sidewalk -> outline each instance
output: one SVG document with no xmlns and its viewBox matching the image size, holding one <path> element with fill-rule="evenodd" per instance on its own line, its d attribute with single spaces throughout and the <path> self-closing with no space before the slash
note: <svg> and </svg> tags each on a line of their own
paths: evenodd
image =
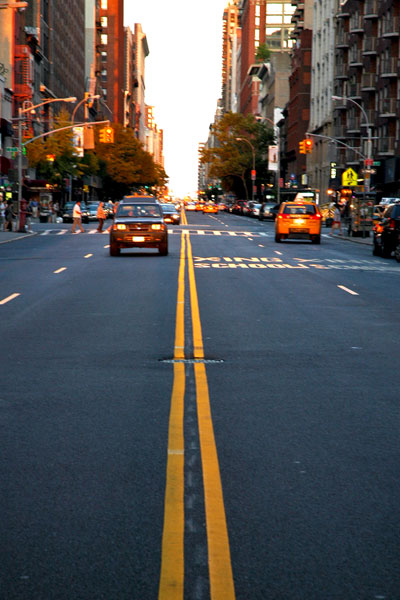
<svg viewBox="0 0 400 600">
<path fill-rule="evenodd" d="M 347 230 L 343 230 L 341 236 L 335 232 L 333 236 L 329 235 L 330 233 L 330 228 L 323 228 L 321 233 L 325 234 L 330 236 L 329 237 L 333 239 L 338 239 L 350 242 L 367 245 L 373 245 L 373 235 L 371 231 L 369 237 L 355 237 L 349 236 Z"/>
</svg>

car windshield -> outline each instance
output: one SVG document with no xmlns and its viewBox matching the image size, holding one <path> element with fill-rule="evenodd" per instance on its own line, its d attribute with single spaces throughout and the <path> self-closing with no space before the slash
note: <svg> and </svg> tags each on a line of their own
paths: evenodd
<svg viewBox="0 0 400 600">
<path fill-rule="evenodd" d="M 297 205 L 293 204 L 291 205 L 286 205 L 283 210 L 284 215 L 285 214 L 308 214 L 312 215 L 316 214 L 316 210 L 314 205 Z"/>
<path fill-rule="evenodd" d="M 158 205 L 152 204 L 137 204 L 139 203 L 131 204 L 124 204 L 119 204 L 117 211 L 117 216 L 122 217 L 156 217 L 160 216 L 160 209 Z"/>
<path fill-rule="evenodd" d="M 173 205 L 169 204 L 166 204 L 162 205 L 162 211 L 165 212 L 177 212 L 176 207 Z"/>
</svg>

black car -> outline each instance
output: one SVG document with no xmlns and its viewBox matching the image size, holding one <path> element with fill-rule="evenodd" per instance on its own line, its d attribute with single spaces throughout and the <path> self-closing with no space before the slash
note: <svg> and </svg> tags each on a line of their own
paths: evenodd
<svg viewBox="0 0 400 600">
<path fill-rule="evenodd" d="M 160 255 L 168 255 L 168 234 L 167 227 L 164 222 L 164 217 L 159 203 L 151 199 L 132 197 L 132 200 L 124 199 L 118 204 L 110 234 L 110 256 L 119 256 L 121 248 L 158 248 Z"/>
<path fill-rule="evenodd" d="M 69 222 L 73 222 L 73 208 L 76 202 L 67 202 L 61 212 L 62 219 L 64 223 Z M 83 223 L 89 223 L 89 213 L 88 209 L 82 201 L 80 205 L 81 207 L 81 217 Z"/>
<path fill-rule="evenodd" d="M 261 221 L 265 219 L 268 219 L 275 220 L 277 214 L 279 210 L 279 204 L 272 203 L 268 202 L 264 202 L 261 207 L 258 217 Z"/>
<path fill-rule="evenodd" d="M 168 203 L 164 203 L 166 204 L 161 204 L 162 211 L 164 216 L 164 222 L 166 223 L 179 224 L 180 222 L 180 215 L 174 204 Z"/>
<path fill-rule="evenodd" d="M 394 251 L 396 260 L 400 263 L 400 202 L 398 203 L 390 204 L 385 210 L 382 217 L 378 223 L 374 226 L 373 253 L 376 256 L 381 256 L 387 258 L 389 258 Z"/>
</svg>

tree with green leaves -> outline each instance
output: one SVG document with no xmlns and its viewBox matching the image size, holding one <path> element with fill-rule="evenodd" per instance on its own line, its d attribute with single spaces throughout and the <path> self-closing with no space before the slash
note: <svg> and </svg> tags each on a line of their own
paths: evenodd
<svg viewBox="0 0 400 600">
<path fill-rule="evenodd" d="M 268 62 L 270 59 L 271 52 L 267 45 L 264 43 L 258 46 L 257 49 L 255 56 L 255 64 Z"/>
<path fill-rule="evenodd" d="M 228 112 L 217 122 L 213 124 L 212 131 L 217 141 L 215 147 L 202 149 L 200 159 L 203 164 L 208 164 L 210 178 L 216 178 L 220 180 L 224 190 L 232 192 L 238 197 L 250 198 L 252 185 L 251 174 L 253 162 L 253 154 L 251 146 L 254 148 L 257 180 L 260 183 L 269 179 L 267 155 L 268 157 L 268 146 L 274 143 L 274 132 L 267 124 L 259 121 L 252 114 L 248 115 L 237 113 Z M 236 138 L 245 138 L 250 144 Z"/>
</svg>

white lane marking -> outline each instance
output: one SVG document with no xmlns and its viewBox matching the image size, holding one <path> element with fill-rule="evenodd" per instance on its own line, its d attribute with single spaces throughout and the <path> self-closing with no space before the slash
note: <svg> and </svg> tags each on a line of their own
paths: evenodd
<svg viewBox="0 0 400 600">
<path fill-rule="evenodd" d="M 282 252 L 278 251 L 273 251 L 278 255 L 282 255 Z"/>
<path fill-rule="evenodd" d="M 88 234 L 96 234 L 97 232 L 97 230 L 93 229 L 94 230 L 90 230 L 89 229 Z"/>
<path fill-rule="evenodd" d="M 58 274 L 68 269 L 65 267 L 61 267 L 63 268 L 58 268 L 60 269 L 56 270 L 52 273 L 57 274 Z"/>
<path fill-rule="evenodd" d="M 257 245 L 260 247 L 264 247 L 265 246 L 261 244 Z"/>
<path fill-rule="evenodd" d="M 340 285 L 337 286 L 337 287 L 348 293 L 352 295 L 358 296 L 359 294 L 356 292 L 344 286 Z"/>
<path fill-rule="evenodd" d="M 108 248 L 111 246 L 108 244 L 104 246 L 104 248 Z"/>
<path fill-rule="evenodd" d="M 0 301 L 0 305 L 3 305 L 11 301 L 17 297 L 20 296 L 20 293 L 14 293 Z"/>
<path fill-rule="evenodd" d="M 94 255 L 91 253 L 88 254 L 83 257 L 86 259 L 91 257 Z"/>
<path fill-rule="evenodd" d="M 253 241 L 253 238 L 250 237 L 246 239 L 250 240 L 248 241 Z"/>
<path fill-rule="evenodd" d="M 55 235 L 62 235 L 66 234 L 69 230 L 65 229 L 61 230 Z"/>
</svg>

